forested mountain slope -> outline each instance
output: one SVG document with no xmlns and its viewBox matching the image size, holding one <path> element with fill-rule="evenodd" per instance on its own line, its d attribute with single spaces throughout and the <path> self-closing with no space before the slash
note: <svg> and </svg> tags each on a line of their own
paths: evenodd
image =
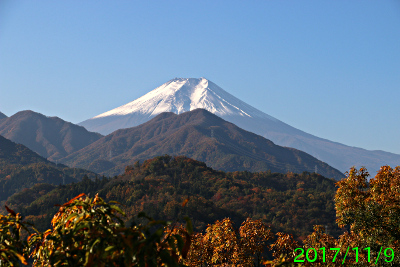
<svg viewBox="0 0 400 267">
<path fill-rule="evenodd" d="M 7 205 L 24 215 L 42 229 L 47 229 L 51 218 L 58 208 L 53 206 L 84 192 L 93 196 L 97 193 L 102 197 L 108 200 L 115 200 L 125 205 L 124 209 L 127 214 L 128 220 L 134 218 L 139 212 L 144 211 L 151 217 L 172 220 L 176 219 L 179 214 L 189 216 L 193 221 L 196 230 L 204 230 L 207 224 L 229 217 L 238 225 L 248 216 L 258 219 L 262 219 L 272 226 L 274 230 L 292 233 L 299 237 L 304 236 L 311 233 L 315 224 L 327 225 L 329 232 L 335 235 L 339 234 L 340 230 L 336 228 L 334 204 L 335 181 L 314 173 L 306 173 L 299 174 L 289 173 L 285 174 L 265 172 L 252 173 L 247 171 L 241 172 L 225 172 L 213 170 L 201 162 L 185 157 L 171 157 L 166 155 L 147 160 L 141 164 L 137 162 L 132 166 L 128 166 L 123 174 L 111 179 L 104 178 L 95 180 L 85 179 L 78 183 L 57 186 L 37 185 L 20 193 L 14 195 L 7 200 Z M 181 203 L 188 198 L 189 202 L 183 210 Z"/>
<path fill-rule="evenodd" d="M 126 165 L 132 164 L 138 160 L 143 160 L 164 154 L 177 155 L 183 155 L 204 162 L 212 168 L 225 171 L 265 171 L 280 172 L 284 173 L 289 171 L 300 173 L 304 171 L 314 172 L 317 168 L 317 172 L 327 177 L 338 179 L 344 178 L 344 174 L 321 161 L 304 152 L 295 149 L 278 146 L 263 137 L 244 130 L 203 109 L 197 109 L 177 115 L 172 113 L 163 113 L 145 123 L 135 127 L 116 131 L 102 138 L 88 146 L 64 158 L 62 162 L 70 166 L 75 166 L 88 169 L 98 173 L 109 175 L 114 175 L 122 173 Z"/>
<path fill-rule="evenodd" d="M 89 171 L 78 169 L 73 169 L 61 164 L 57 165 L 40 156 L 23 145 L 14 143 L 0 135 L 0 201 L 4 200 L 13 194 L 20 191 L 25 188 L 29 188 L 38 183 L 42 183 L 59 184 L 75 182 L 79 181 L 85 174 L 94 177 L 95 174 Z"/>
</svg>

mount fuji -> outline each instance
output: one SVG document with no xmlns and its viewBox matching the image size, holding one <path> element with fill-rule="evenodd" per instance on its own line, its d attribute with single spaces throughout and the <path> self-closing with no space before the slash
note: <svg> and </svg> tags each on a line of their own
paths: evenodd
<svg viewBox="0 0 400 267">
<path fill-rule="evenodd" d="M 91 131 L 98 132 L 105 135 L 119 129 L 132 127 L 146 122 L 163 112 L 172 112 L 178 114 L 200 108 L 204 109 L 246 130 L 262 136 L 281 146 L 292 147 L 306 152 L 343 172 L 348 171 L 351 166 L 359 167 L 364 166 L 372 173 L 379 170 L 381 165 L 400 165 L 400 155 L 382 151 L 371 151 L 360 148 L 348 146 L 311 135 L 293 127 L 251 106 L 230 94 L 212 82 L 204 78 L 175 78 L 133 101 L 84 121 L 78 124 Z"/>
</svg>

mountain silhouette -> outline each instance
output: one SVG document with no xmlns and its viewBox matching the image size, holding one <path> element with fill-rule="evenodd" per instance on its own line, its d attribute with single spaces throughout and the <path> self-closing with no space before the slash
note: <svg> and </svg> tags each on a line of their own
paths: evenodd
<svg viewBox="0 0 400 267">
<path fill-rule="evenodd" d="M 29 110 L 19 112 L 10 117 L 0 120 L 0 134 L 8 139 L 26 146 L 40 155 L 53 161 L 60 159 L 86 146 L 102 137 L 100 134 L 87 131 L 84 127 L 67 122 L 57 117 L 48 117 L 38 113 Z"/>
</svg>

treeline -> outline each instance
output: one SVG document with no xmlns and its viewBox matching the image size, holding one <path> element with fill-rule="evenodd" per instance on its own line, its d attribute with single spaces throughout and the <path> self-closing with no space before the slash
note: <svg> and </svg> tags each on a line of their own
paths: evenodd
<svg viewBox="0 0 400 267">
<path fill-rule="evenodd" d="M 38 185 L 10 197 L 6 202 L 9 207 L 22 213 L 42 231 L 50 227 L 50 221 L 53 215 L 57 210 L 54 205 L 65 201 L 83 192 L 91 196 L 97 194 L 107 201 L 114 200 L 124 205 L 127 221 L 133 220 L 138 213 L 143 211 L 154 219 L 174 220 L 181 211 L 181 203 L 189 197 L 190 201 L 182 212 L 191 218 L 196 231 L 204 231 L 208 225 L 224 218 L 229 217 L 235 225 L 240 225 L 248 217 L 266 222 L 273 231 L 293 234 L 297 240 L 302 240 L 313 231 L 313 225 L 325 225 L 329 233 L 336 237 L 344 231 L 336 227 L 334 203 L 335 181 L 314 173 L 306 173 L 299 174 L 289 173 L 285 174 L 266 172 L 253 173 L 249 172 L 228 172 L 216 171 L 207 167 L 204 163 L 184 157 L 172 157 L 165 155 L 126 167 L 124 174 L 113 178 L 100 177 L 92 180 L 85 178 L 79 182 L 58 186 Z"/>
<path fill-rule="evenodd" d="M 0 215 L 0 261 L 9 265 L 28 264 L 29 257 L 34 266 L 58 266 L 62 265 L 77 266 L 399 266 L 400 260 L 400 167 L 392 168 L 384 166 L 372 180 L 367 180 L 368 174 L 365 169 L 351 169 L 346 179 L 337 182 L 338 189 L 334 199 L 338 226 L 349 229 L 337 238 L 327 234 L 323 226 L 315 224 L 313 232 L 305 237 L 303 241 L 295 240 L 292 235 L 281 232 L 274 233 L 265 221 L 247 217 L 237 228 L 231 219 L 226 218 L 207 225 L 205 231 L 199 232 L 194 230 L 191 219 L 181 215 L 191 202 L 191 198 L 187 198 L 179 205 L 180 210 L 175 221 L 155 220 L 141 212 L 127 224 L 124 209 L 118 202 L 112 201 L 107 202 L 97 195 L 93 198 L 80 194 L 59 207 L 52 219 L 50 229 L 42 232 L 38 231 L 22 220 L 22 216 L 7 207 L 8 216 Z M 22 238 L 24 230 L 30 234 L 27 238 Z"/>
</svg>

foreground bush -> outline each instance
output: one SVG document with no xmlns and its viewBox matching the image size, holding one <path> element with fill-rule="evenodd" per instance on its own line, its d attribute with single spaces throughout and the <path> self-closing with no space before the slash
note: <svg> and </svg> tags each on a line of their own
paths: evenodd
<svg viewBox="0 0 400 267">
<path fill-rule="evenodd" d="M 17 266 L 20 262 L 26 265 L 27 263 L 24 256 L 24 250 L 26 250 L 26 241 L 22 241 L 21 238 L 22 231 L 27 229 L 28 224 L 22 221 L 22 216 L 19 214 L 17 214 L 6 206 L 6 208 L 9 213 L 7 216 L 0 215 L 0 266 L 6 265 L 7 266 Z"/>
<path fill-rule="evenodd" d="M 169 235 L 163 231 L 168 224 L 167 222 L 150 220 L 146 225 L 134 225 L 125 228 L 124 221 L 120 218 L 125 214 L 114 202 L 106 203 L 101 197 L 90 198 L 82 194 L 62 205 L 52 221 L 52 229 L 45 232 L 32 234 L 28 239 L 29 247 L 33 248 L 31 254 L 35 266 L 59 266 L 63 265 L 76 266 L 183 266 L 177 262 L 177 253 L 185 257 L 187 253 L 183 249 L 185 244 L 179 235 Z M 146 216 L 140 213 L 140 217 Z"/>
</svg>

